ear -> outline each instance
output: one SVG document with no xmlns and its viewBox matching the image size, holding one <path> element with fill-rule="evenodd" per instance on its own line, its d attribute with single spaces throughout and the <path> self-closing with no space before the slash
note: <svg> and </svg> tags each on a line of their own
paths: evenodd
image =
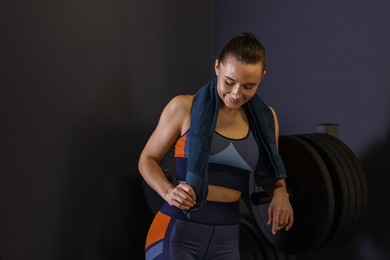
<svg viewBox="0 0 390 260">
<path fill-rule="evenodd" d="M 261 81 L 263 79 L 266 73 L 266 70 L 264 70 L 262 76 L 261 77 Z"/>
<path fill-rule="evenodd" d="M 218 77 L 219 75 L 219 61 L 217 58 L 215 61 L 215 72 Z"/>
</svg>

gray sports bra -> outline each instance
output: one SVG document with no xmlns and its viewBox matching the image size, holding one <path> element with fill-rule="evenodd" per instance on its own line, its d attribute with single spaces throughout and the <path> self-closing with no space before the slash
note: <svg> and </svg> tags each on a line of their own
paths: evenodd
<svg viewBox="0 0 390 260">
<path fill-rule="evenodd" d="M 249 173 L 255 169 L 258 161 L 260 152 L 258 146 L 252 133 L 249 131 L 247 136 L 241 139 L 232 139 L 215 132 L 209 157 L 208 174 L 208 181 L 209 185 L 219 186 L 242 191 L 248 183 Z M 185 180 L 188 149 L 185 148 L 189 138 L 188 131 L 180 137 L 176 144 L 175 150 L 177 178 L 179 180 Z"/>
</svg>

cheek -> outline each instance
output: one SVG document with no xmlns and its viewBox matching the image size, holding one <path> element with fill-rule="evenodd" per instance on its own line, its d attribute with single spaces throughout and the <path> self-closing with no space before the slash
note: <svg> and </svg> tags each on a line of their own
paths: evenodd
<svg viewBox="0 0 390 260">
<path fill-rule="evenodd" d="M 231 88 L 228 88 L 230 87 L 224 84 L 225 83 L 220 83 L 218 87 L 219 92 L 226 94 L 231 92 Z"/>
<path fill-rule="evenodd" d="M 249 99 L 253 97 L 256 93 L 256 89 L 250 89 L 252 90 L 247 90 L 242 94 L 248 99 Z"/>
</svg>

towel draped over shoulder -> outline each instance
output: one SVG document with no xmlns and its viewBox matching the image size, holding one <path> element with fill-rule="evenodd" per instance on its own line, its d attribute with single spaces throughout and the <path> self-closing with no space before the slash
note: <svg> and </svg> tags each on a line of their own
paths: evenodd
<svg viewBox="0 0 390 260">
<path fill-rule="evenodd" d="M 220 99 L 217 90 L 217 78 L 214 79 L 201 88 L 195 95 L 191 111 L 191 122 L 189 135 L 189 150 L 187 162 L 187 173 L 185 182 L 193 187 L 196 194 L 197 201 L 195 206 L 185 213 L 189 214 L 192 211 L 202 206 L 206 201 L 208 190 L 207 173 L 208 175 L 208 160 L 219 111 Z M 251 130 L 259 147 L 262 147 L 265 153 L 262 161 L 260 157 L 258 163 L 254 172 L 255 182 L 259 186 L 273 183 L 278 180 L 286 178 L 287 174 L 282 160 L 278 152 L 275 135 L 275 124 L 273 114 L 269 106 L 264 103 L 258 95 L 253 95 L 255 96 L 244 105 L 244 109 L 248 118 L 250 130 Z"/>
</svg>

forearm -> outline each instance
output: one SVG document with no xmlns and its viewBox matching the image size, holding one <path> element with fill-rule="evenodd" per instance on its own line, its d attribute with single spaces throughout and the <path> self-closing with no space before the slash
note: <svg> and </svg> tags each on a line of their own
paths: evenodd
<svg viewBox="0 0 390 260">
<path fill-rule="evenodd" d="M 273 197 L 277 194 L 284 195 L 288 195 L 287 187 L 286 183 L 284 179 L 280 179 L 282 180 L 279 180 L 274 183 L 267 185 L 262 186 L 263 190 L 270 196 Z"/>
<path fill-rule="evenodd" d="M 154 190 L 166 201 L 166 196 L 175 186 L 170 182 L 161 168 L 158 162 L 152 158 L 145 157 L 141 156 L 139 162 L 139 170 L 142 176 L 148 185 Z"/>
<path fill-rule="evenodd" d="M 157 160 L 153 159 L 153 157 L 149 157 L 141 155 L 139 163 L 139 170 L 141 174 L 149 186 L 159 194 L 169 205 L 177 207 L 183 210 L 187 210 L 193 207 L 196 202 L 196 198 L 195 193 L 190 185 L 183 183 L 179 183 L 176 187 L 171 183 L 161 168 Z"/>
</svg>

